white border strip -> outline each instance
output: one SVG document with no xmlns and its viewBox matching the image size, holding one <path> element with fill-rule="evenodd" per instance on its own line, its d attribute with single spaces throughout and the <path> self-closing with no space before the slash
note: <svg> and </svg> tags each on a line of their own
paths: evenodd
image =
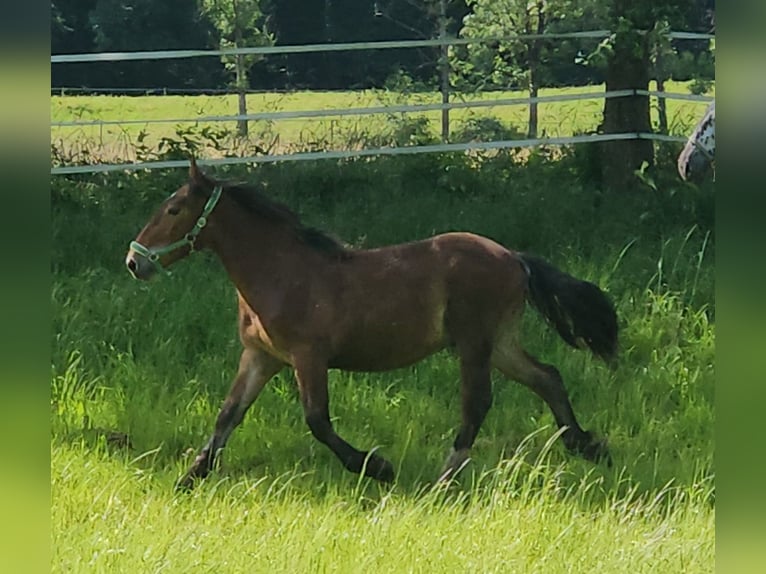
<svg viewBox="0 0 766 574">
<path fill-rule="evenodd" d="M 259 54 L 264 55 L 367 50 L 386 49 L 400 49 L 424 47 L 436 47 L 444 45 L 459 45 L 545 38 L 553 39 L 584 38 L 605 38 L 610 36 L 611 32 L 607 30 L 588 31 L 567 33 L 518 35 L 507 37 L 473 38 L 472 39 L 460 38 L 366 42 L 251 47 L 221 50 L 168 50 L 121 52 L 111 52 L 51 55 L 51 64 L 87 62 L 111 62 L 118 61 L 174 59 L 244 54 Z M 705 34 L 685 32 L 671 32 L 668 36 L 672 39 L 685 40 L 710 40 L 716 37 L 711 34 Z"/>
<path fill-rule="evenodd" d="M 618 133 L 616 134 L 599 134 L 552 138 L 511 140 L 488 142 L 475 142 L 455 144 L 443 144 L 407 147 L 328 151 L 303 153 L 203 160 L 197 160 L 197 164 L 210 166 L 221 165 L 250 164 L 349 158 L 358 157 L 397 155 L 410 155 L 424 153 L 470 151 L 533 147 L 541 145 L 562 145 L 623 140 L 644 139 L 685 142 L 686 137 L 644 133 Z M 188 160 L 170 160 L 125 164 L 111 164 L 52 167 L 50 175 L 63 175 L 174 168 L 179 167 L 188 167 Z"/>
</svg>

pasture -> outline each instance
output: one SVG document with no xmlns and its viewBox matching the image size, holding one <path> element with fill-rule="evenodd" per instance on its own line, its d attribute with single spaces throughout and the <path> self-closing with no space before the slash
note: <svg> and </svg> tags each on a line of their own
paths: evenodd
<svg viewBox="0 0 766 574">
<path fill-rule="evenodd" d="M 169 148 L 174 140 L 187 139 L 197 141 L 207 156 L 221 156 L 233 149 L 253 153 L 265 149 L 277 154 L 299 150 L 344 149 L 437 142 L 440 134 L 440 111 L 421 112 L 251 121 L 248 140 L 233 139 L 235 122 L 142 123 L 100 126 L 54 127 L 51 131 L 51 143 L 63 159 L 78 161 L 121 161 L 151 157 L 155 151 Z M 230 95 L 207 96 L 83 96 L 54 95 L 51 99 L 51 122 L 111 120 L 176 119 L 233 115 L 237 114 L 237 97 Z M 441 102 L 439 93 L 401 93 L 388 90 L 273 93 L 248 94 L 248 113 L 431 104 Z M 525 137 L 528 118 L 527 105 L 513 105 L 451 110 L 451 141 L 457 143 L 474 139 L 512 139 Z M 595 130 L 601 119 L 604 100 L 594 99 L 539 104 L 539 136 L 560 137 Z M 672 134 L 687 134 L 704 112 L 705 103 L 681 100 L 667 100 L 668 128 Z M 487 101 L 528 97 L 525 91 L 453 95 L 453 101 Z M 540 97 L 603 91 L 603 86 L 541 89 Z M 689 82 L 667 82 L 666 91 L 688 94 Z M 652 110 L 653 121 L 657 123 L 658 113 L 655 101 Z"/>
<path fill-rule="evenodd" d="M 683 185 L 666 164 L 641 194 L 603 194 L 586 178 L 587 150 L 581 147 L 554 159 L 536 151 L 522 161 L 511 151 L 480 159 L 457 154 L 218 168 L 215 176 L 267 182 L 269 193 L 297 211 L 304 220 L 361 248 L 405 241 L 453 229 L 485 234 L 509 247 L 537 253 L 573 275 L 598 283 L 615 302 L 621 326 L 619 362 L 611 369 L 583 352 L 570 349 L 529 308 L 523 336 L 531 351 L 560 369 L 582 425 L 608 437 L 614 466 L 594 465 L 565 453 L 546 405 L 519 384 L 495 377 L 495 401 L 473 450 L 471 463 L 449 488 L 433 486 L 459 421 L 458 363 L 446 352 L 407 369 L 377 374 L 330 372 L 331 413 L 338 432 L 362 449 L 378 447 L 398 470 L 394 485 L 384 486 L 346 472 L 331 452 L 313 439 L 303 419 L 293 375 L 285 372 L 269 384 L 231 438 L 218 470 L 192 494 L 175 494 L 172 487 L 208 436 L 237 366 L 236 299 L 219 262 L 201 252 L 179 263 L 172 274 L 145 284 L 132 280 L 122 264 L 126 249 L 155 206 L 185 180 L 181 170 L 53 178 L 51 462 L 53 571 L 60 572 L 588 572 L 714 572 L 714 390 L 715 314 L 713 275 L 714 238 L 712 186 Z M 75 98 L 100 118 L 103 110 L 135 104 L 134 115 L 187 115 L 172 98 Z M 69 98 L 52 98 L 54 120 L 72 116 Z M 232 113 L 227 104 L 204 113 Z"/>
</svg>

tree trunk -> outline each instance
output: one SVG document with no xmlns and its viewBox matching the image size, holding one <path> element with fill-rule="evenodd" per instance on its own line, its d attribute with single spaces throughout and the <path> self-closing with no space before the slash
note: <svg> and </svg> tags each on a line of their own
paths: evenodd
<svg viewBox="0 0 766 574">
<path fill-rule="evenodd" d="M 442 103 L 446 106 L 449 102 L 450 91 L 449 66 L 449 48 L 447 44 L 441 44 L 440 49 L 439 67 L 440 69 L 440 88 L 442 99 Z M 444 107 L 441 113 L 441 131 L 442 143 L 446 143 L 449 141 L 450 129 L 449 108 Z M 439 38 L 444 41 L 446 38 L 447 17 L 446 12 L 446 0 L 440 0 L 439 33 Z"/>
<path fill-rule="evenodd" d="M 607 65 L 606 78 L 606 90 L 642 89 L 649 90 L 649 63 L 647 41 L 635 31 L 616 34 L 613 55 Z M 607 189 L 623 190 L 636 184 L 634 172 L 640 168 L 644 162 L 653 163 L 653 144 L 652 140 L 633 139 L 603 142 L 600 147 L 602 182 Z M 602 133 L 630 133 L 651 132 L 649 97 L 637 95 L 605 99 Z"/>
<path fill-rule="evenodd" d="M 542 49 L 542 38 L 538 38 L 528 41 L 527 59 L 528 71 L 528 89 L 530 98 L 537 98 L 540 84 L 539 77 L 540 62 Z M 527 137 L 531 139 L 537 138 L 538 130 L 538 102 L 530 102 Z M 535 6 L 536 25 L 534 33 L 540 35 L 544 33 L 546 25 L 546 16 L 544 10 L 545 6 L 543 1 L 538 0 Z M 531 35 L 532 31 L 531 21 L 532 17 L 531 6 L 528 5 L 526 15 L 526 33 Z"/>
<path fill-rule="evenodd" d="M 236 90 L 238 95 L 238 115 L 247 115 L 246 93 L 247 89 L 247 72 L 244 55 L 238 53 L 235 57 Z M 236 1 L 233 3 L 234 19 L 234 42 L 235 48 L 245 47 L 242 34 L 243 33 L 238 3 Z M 239 137 L 245 138 L 248 134 L 248 121 L 242 119 L 237 121 L 237 133 Z"/>
<path fill-rule="evenodd" d="M 246 92 L 246 73 L 242 54 L 236 56 L 236 87 L 238 95 L 238 115 L 247 115 Z M 241 137 L 247 137 L 248 133 L 248 121 L 241 119 L 237 121 L 237 134 Z"/>
<path fill-rule="evenodd" d="M 538 124 L 538 102 L 530 102 L 529 109 L 528 129 L 527 136 L 529 139 L 533 139 L 537 138 Z M 536 98 L 538 95 L 538 86 L 535 79 L 536 74 L 531 67 L 530 69 L 529 94 L 530 98 Z"/>
<path fill-rule="evenodd" d="M 658 100 L 659 129 L 660 133 L 664 134 L 668 134 L 668 123 L 666 101 L 666 97 L 659 97 Z M 658 76 L 657 80 L 656 80 L 658 92 L 665 92 L 664 78 Z"/>
</svg>

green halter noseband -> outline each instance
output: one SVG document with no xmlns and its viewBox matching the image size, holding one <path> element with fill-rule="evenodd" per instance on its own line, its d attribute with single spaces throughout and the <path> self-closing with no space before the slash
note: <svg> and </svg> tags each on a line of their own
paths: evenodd
<svg viewBox="0 0 766 574">
<path fill-rule="evenodd" d="M 159 261 L 160 256 L 167 254 L 185 246 L 190 246 L 190 252 L 194 251 L 195 242 L 199 234 L 207 223 L 207 219 L 219 200 L 222 192 L 222 186 L 216 186 L 205 205 L 201 214 L 192 229 L 179 240 L 164 246 L 160 247 L 149 248 L 136 241 L 130 242 L 130 248 L 147 259 L 160 271 L 170 274 L 170 271 L 164 268 Z"/>
</svg>

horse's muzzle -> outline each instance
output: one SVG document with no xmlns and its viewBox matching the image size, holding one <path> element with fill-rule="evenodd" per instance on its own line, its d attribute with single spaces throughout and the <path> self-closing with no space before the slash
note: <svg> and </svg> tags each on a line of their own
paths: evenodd
<svg viewBox="0 0 766 574">
<path fill-rule="evenodd" d="M 156 270 L 155 266 L 145 257 L 137 253 L 131 249 L 126 256 L 125 262 L 128 270 L 135 279 L 144 280 L 148 280 L 155 274 Z"/>
</svg>

